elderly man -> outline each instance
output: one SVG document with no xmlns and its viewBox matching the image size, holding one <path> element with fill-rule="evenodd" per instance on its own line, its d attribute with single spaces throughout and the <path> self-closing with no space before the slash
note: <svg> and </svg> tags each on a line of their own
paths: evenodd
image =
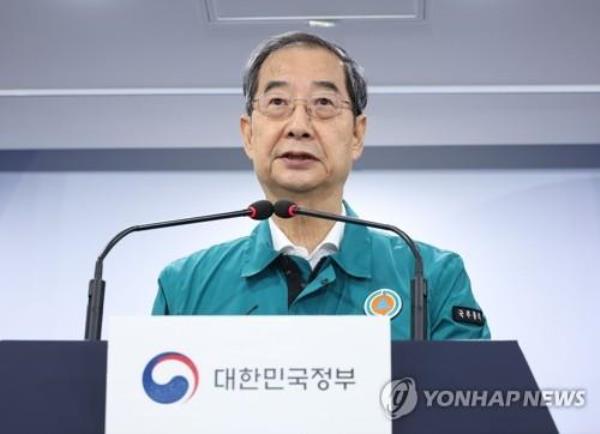
<svg viewBox="0 0 600 434">
<path fill-rule="evenodd" d="M 410 281 L 415 261 L 402 239 L 370 230 L 365 227 L 299 216 L 288 220 L 275 217 L 259 224 L 249 236 L 202 250 L 168 265 L 159 277 L 159 290 L 153 309 L 154 314 L 181 315 L 242 314 L 262 315 L 277 314 L 318 315 L 341 314 L 385 315 L 391 317 L 392 339 L 408 339 L 410 335 Z M 367 121 L 364 111 L 367 101 L 366 83 L 359 66 L 342 48 L 314 35 L 303 33 L 288 33 L 271 38 L 259 46 L 250 58 L 244 79 L 246 114 L 241 116 L 240 124 L 245 152 L 253 164 L 257 178 L 268 200 L 289 199 L 304 207 L 355 216 L 354 212 L 343 199 L 344 184 L 354 163 L 362 154 Z M 471 292 L 469 280 L 459 255 L 418 242 L 429 284 L 428 324 L 430 339 L 489 338 L 489 331 L 482 313 Z"/>
</svg>

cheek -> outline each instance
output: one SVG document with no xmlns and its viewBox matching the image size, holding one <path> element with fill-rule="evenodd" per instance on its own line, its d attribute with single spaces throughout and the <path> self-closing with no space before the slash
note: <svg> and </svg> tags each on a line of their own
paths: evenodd
<svg viewBox="0 0 600 434">
<path fill-rule="evenodd" d="M 347 161 L 353 160 L 352 151 L 353 136 L 351 130 L 346 126 L 339 126 L 341 127 L 326 131 L 322 131 L 319 138 L 323 144 L 327 144 L 323 147 L 326 154 L 331 165 L 345 165 Z"/>
<path fill-rule="evenodd" d="M 260 126 L 253 131 L 257 131 L 256 132 L 252 139 L 253 146 L 256 151 L 257 156 L 262 159 L 261 163 L 266 163 L 266 158 L 272 156 L 275 150 L 275 146 L 277 142 L 279 136 L 278 130 L 271 128 L 265 128 L 264 126 Z"/>
</svg>

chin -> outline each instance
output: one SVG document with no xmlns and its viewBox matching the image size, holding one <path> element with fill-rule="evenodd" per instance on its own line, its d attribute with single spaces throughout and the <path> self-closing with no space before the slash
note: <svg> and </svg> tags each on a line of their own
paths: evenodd
<svg viewBox="0 0 600 434">
<path fill-rule="evenodd" d="M 318 188 L 321 184 L 314 182 L 290 182 L 290 179 L 282 182 L 272 182 L 270 190 L 274 192 L 280 192 L 277 196 L 286 197 L 287 195 L 291 195 L 306 194 L 312 192 Z"/>
<path fill-rule="evenodd" d="M 315 179 L 315 177 L 311 177 L 297 176 L 297 174 L 282 174 L 280 176 L 273 178 L 271 183 L 279 190 L 284 190 L 293 193 L 305 193 L 313 190 L 318 187 L 323 183 L 323 179 Z"/>
<path fill-rule="evenodd" d="M 315 190 L 317 186 L 312 184 L 282 184 L 284 185 L 279 185 L 279 189 L 295 194 L 303 194 L 308 193 Z"/>
</svg>

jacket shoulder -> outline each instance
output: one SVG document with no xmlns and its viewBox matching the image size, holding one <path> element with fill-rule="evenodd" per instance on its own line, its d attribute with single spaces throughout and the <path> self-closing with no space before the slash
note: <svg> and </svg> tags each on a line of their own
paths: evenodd
<svg viewBox="0 0 600 434">
<path fill-rule="evenodd" d="M 462 258 L 454 251 L 443 249 L 421 241 L 414 241 L 425 264 L 429 264 L 430 267 L 436 267 L 442 264 L 455 264 L 461 268 L 463 265 Z M 412 257 L 407 243 L 400 237 L 394 234 L 378 230 L 371 230 L 374 249 L 386 248 L 391 250 L 395 253 L 403 253 Z"/>
<path fill-rule="evenodd" d="M 249 240 L 250 236 L 245 236 L 240 238 L 214 245 L 173 261 L 166 266 L 160 274 L 159 280 L 164 281 L 168 281 L 173 278 L 177 278 L 183 275 L 192 275 L 198 268 L 213 267 L 228 259 L 239 258 L 244 251 Z"/>
</svg>

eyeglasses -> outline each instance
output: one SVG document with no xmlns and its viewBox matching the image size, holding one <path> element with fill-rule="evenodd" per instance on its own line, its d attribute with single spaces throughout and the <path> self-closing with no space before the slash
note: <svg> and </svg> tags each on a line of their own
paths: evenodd
<svg viewBox="0 0 600 434">
<path fill-rule="evenodd" d="M 306 111 L 310 118 L 314 118 L 322 120 L 330 119 L 339 115 L 344 108 L 353 109 L 350 101 L 344 100 L 338 95 L 334 93 L 320 94 L 313 95 L 308 98 L 293 98 L 289 95 L 277 93 L 267 93 L 253 100 L 259 112 L 268 117 L 275 120 L 280 120 L 289 118 L 294 111 L 298 101 L 304 101 Z"/>
</svg>

